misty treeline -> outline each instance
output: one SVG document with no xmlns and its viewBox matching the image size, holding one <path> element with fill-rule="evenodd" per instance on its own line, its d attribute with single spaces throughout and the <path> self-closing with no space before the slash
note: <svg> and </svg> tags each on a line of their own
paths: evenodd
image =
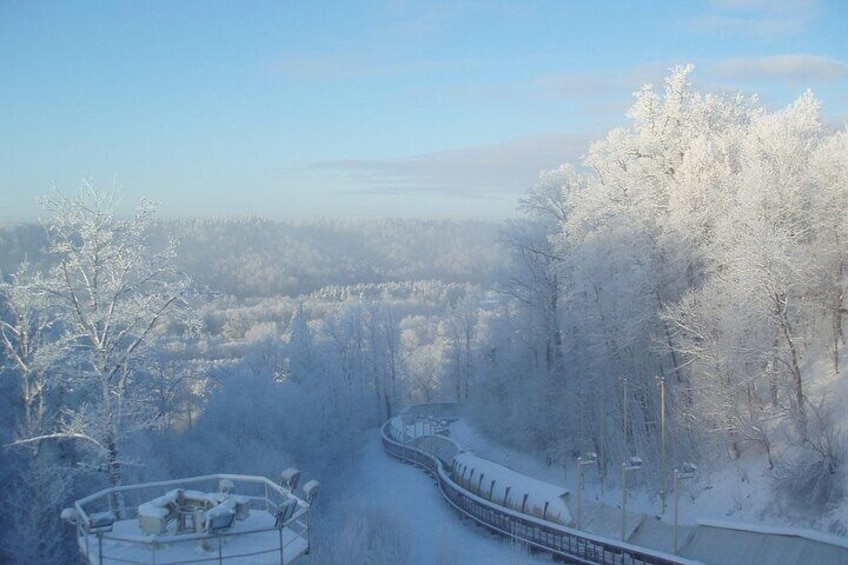
<svg viewBox="0 0 848 565">
<path fill-rule="evenodd" d="M 362 444 L 364 431 L 375 427 L 411 399 L 450 398 L 462 385 L 444 377 L 470 355 L 471 341 L 461 341 L 459 320 L 483 304 L 494 273 L 507 264 L 494 243 L 497 225 L 479 222 L 374 220 L 356 221 L 275 222 L 258 219 L 160 221 L 154 204 L 143 200 L 130 218 L 117 215 L 118 194 L 86 185 L 75 195 L 56 193 L 44 197 L 45 225 L 16 225 L 0 230 L 4 268 L 0 276 L 0 350 L 2 354 L 2 447 L 0 451 L 1 507 L 16 511 L 0 513 L 0 561 L 43 563 L 74 561 L 70 531 L 57 520 L 61 509 L 88 492 L 105 486 L 216 472 L 255 473 L 275 478 L 286 466 L 297 465 L 319 479 L 332 494 Z"/>
<path fill-rule="evenodd" d="M 344 482 L 368 432 L 410 403 L 444 399 L 465 402 L 469 419 L 498 440 L 561 465 L 581 453 L 597 451 L 607 481 L 614 482 L 618 465 L 632 454 L 646 461 L 641 486 L 658 493 L 673 468 L 689 460 L 710 468 L 742 455 L 761 458 L 784 501 L 816 506 L 819 516 L 841 500 L 844 477 L 842 378 L 848 140 L 822 123 L 819 103 L 809 92 L 787 109 L 769 112 L 753 98 L 698 93 L 689 86 L 689 67 L 675 69 L 659 92 L 647 86 L 636 94 L 628 124 L 591 145 L 583 162 L 543 173 L 521 202 L 521 218 L 502 227 L 480 222 L 389 220 L 281 222 L 260 219 L 161 221 L 147 201 L 128 219 L 115 214 L 115 193 L 85 186 L 76 196 L 53 194 L 44 199 L 46 222 L 0 229 L 0 361 L 0 481 L 0 562 L 68 563 L 71 532 L 56 517 L 74 499 L 102 486 L 217 472 L 254 473 L 272 477 L 293 464 L 323 482 L 314 559 L 325 564 L 348 553 L 331 539 L 367 519 L 384 520 L 385 510 L 361 508 L 363 486 Z M 390 563 L 404 535 L 400 528 L 371 553 Z M 667 457 L 663 465 L 660 378 L 666 391 Z"/>
<path fill-rule="evenodd" d="M 505 263 L 493 243 L 498 231 L 498 224 L 484 222 L 381 219 L 377 220 L 331 219 L 304 221 L 278 221 L 255 217 L 224 219 L 190 219 L 160 220 L 150 227 L 151 244 L 163 246 L 171 239 L 178 243 L 173 263 L 177 269 L 190 274 L 197 288 L 245 299 L 304 295 L 326 286 L 340 286 L 430 279 L 488 284 L 490 273 Z M 0 228 L 0 272 L 12 273 L 24 259 L 39 269 L 49 267 L 56 259 L 49 251 L 48 235 L 42 225 L 33 223 Z"/>
</svg>

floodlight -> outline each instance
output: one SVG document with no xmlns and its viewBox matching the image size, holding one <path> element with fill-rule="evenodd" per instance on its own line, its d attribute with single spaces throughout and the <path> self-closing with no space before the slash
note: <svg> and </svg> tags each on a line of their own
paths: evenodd
<svg viewBox="0 0 848 565">
<path fill-rule="evenodd" d="M 289 492 L 293 492 L 296 487 L 298 482 L 301 475 L 301 472 L 298 468 L 291 467 L 284 470 L 281 474 L 281 485 L 289 491 Z"/>
<path fill-rule="evenodd" d="M 77 524 L 79 520 L 79 514 L 75 508 L 64 508 L 61 513 L 61 519 L 73 525 Z"/>
<path fill-rule="evenodd" d="M 312 505 L 317 498 L 320 487 L 320 483 L 314 479 L 307 482 L 303 487 L 304 499 L 308 505 Z"/>
</svg>

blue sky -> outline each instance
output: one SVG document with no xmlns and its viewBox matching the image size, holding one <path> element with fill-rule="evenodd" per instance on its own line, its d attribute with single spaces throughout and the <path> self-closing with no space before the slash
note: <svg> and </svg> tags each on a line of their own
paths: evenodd
<svg viewBox="0 0 848 565">
<path fill-rule="evenodd" d="M 144 1 L 0 0 L 0 221 L 35 219 L 40 214 L 34 198 L 52 190 L 75 191 L 84 178 L 105 189 L 117 184 L 129 208 L 143 196 L 160 201 L 162 216 L 371 217 L 381 216 L 503 218 L 514 214 L 516 202 L 535 181 L 539 171 L 577 160 L 591 140 L 622 124 L 633 92 L 646 82 L 658 84 L 674 64 L 693 63 L 696 89 L 756 93 L 770 109 L 786 106 L 810 87 L 820 97 L 827 120 L 841 128 L 848 120 L 848 3 L 842 0 L 588 1 L 369 0 L 311 1 Z"/>
</svg>

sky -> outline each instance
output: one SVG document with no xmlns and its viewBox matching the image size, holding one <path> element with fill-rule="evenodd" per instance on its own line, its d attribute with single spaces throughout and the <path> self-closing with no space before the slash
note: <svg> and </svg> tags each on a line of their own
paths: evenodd
<svg viewBox="0 0 848 565">
<path fill-rule="evenodd" d="M 143 197 L 159 201 L 161 217 L 265 217 L 282 219 L 396 217 L 502 219 L 516 215 L 516 203 L 537 180 L 540 171 L 579 161 L 591 141 L 626 123 L 633 92 L 647 82 L 658 86 L 674 65 L 692 63 L 694 88 L 705 91 L 757 93 L 765 106 L 775 110 L 790 104 L 809 88 L 821 100 L 826 120 L 837 128 L 848 123 L 848 2 L 841 0 L 599 0 L 501 1 L 497 0 L 167 1 L 0 0 L 0 222 L 38 220 L 37 197 L 57 190 L 72 194 L 86 181 L 101 189 L 117 189 L 128 211 Z"/>
</svg>

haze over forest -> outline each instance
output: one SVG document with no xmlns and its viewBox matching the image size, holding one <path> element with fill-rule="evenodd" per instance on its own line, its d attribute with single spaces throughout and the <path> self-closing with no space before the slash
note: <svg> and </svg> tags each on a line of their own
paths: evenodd
<svg viewBox="0 0 848 565">
<path fill-rule="evenodd" d="M 156 206 L 142 200 L 132 220 L 115 215 L 115 194 L 86 185 L 78 194 L 55 193 L 44 199 L 45 226 L 15 225 L 0 232 L 2 265 L 3 431 L 2 471 L 4 507 L 27 502 L 33 512 L 1 515 L 5 560 L 59 563 L 71 542 L 55 516 L 68 501 L 96 487 L 218 472 L 273 475 L 292 463 L 323 479 L 331 498 L 318 513 L 337 529 L 381 510 L 344 504 L 346 467 L 359 456 L 366 433 L 412 403 L 446 399 L 465 403 L 468 423 L 500 442 L 556 466 L 590 449 L 600 454 L 601 470 L 613 477 L 616 464 L 637 452 L 646 459 L 644 489 L 651 493 L 661 485 L 658 376 L 667 382 L 670 460 L 693 461 L 715 472 L 741 461 L 772 491 L 773 501 L 760 517 L 846 534 L 844 330 L 848 183 L 848 135 L 823 123 L 820 103 L 810 91 L 782 110 L 769 112 L 751 98 L 702 94 L 690 85 L 691 66 L 674 68 L 660 91 L 647 86 L 635 95 L 627 124 L 592 144 L 584 164 L 543 172 L 521 202 L 521 218 L 507 224 L 445 220 L 400 220 L 284 222 L 259 219 L 158 221 Z M 328 531 L 318 539 L 314 557 L 346 554 L 339 544 L 356 542 Z"/>
<path fill-rule="evenodd" d="M 436 543 L 422 533 L 415 510 L 372 500 L 363 476 L 374 462 L 378 427 L 411 404 L 446 400 L 462 404 L 462 426 L 561 481 L 580 454 L 598 453 L 597 482 L 614 494 L 621 486 L 616 470 L 633 455 L 645 460 L 633 488 L 649 514 L 666 501 L 669 468 L 690 461 L 701 469 L 688 486 L 690 507 L 720 517 L 848 536 L 848 382 L 845 377 L 848 264 L 848 4 L 838 0 L 710 0 L 703 2 L 416 2 L 396 1 L 208 3 L 173 2 L 3 2 L 0 13 L 0 447 L 0 563 L 77 564 L 73 532 L 57 518 L 75 499 L 108 486 L 227 472 L 277 477 L 292 465 L 322 484 L 309 563 L 457 563 L 477 530 L 443 524 Z M 506 563 L 535 560 L 504 545 L 493 550 Z"/>
</svg>

